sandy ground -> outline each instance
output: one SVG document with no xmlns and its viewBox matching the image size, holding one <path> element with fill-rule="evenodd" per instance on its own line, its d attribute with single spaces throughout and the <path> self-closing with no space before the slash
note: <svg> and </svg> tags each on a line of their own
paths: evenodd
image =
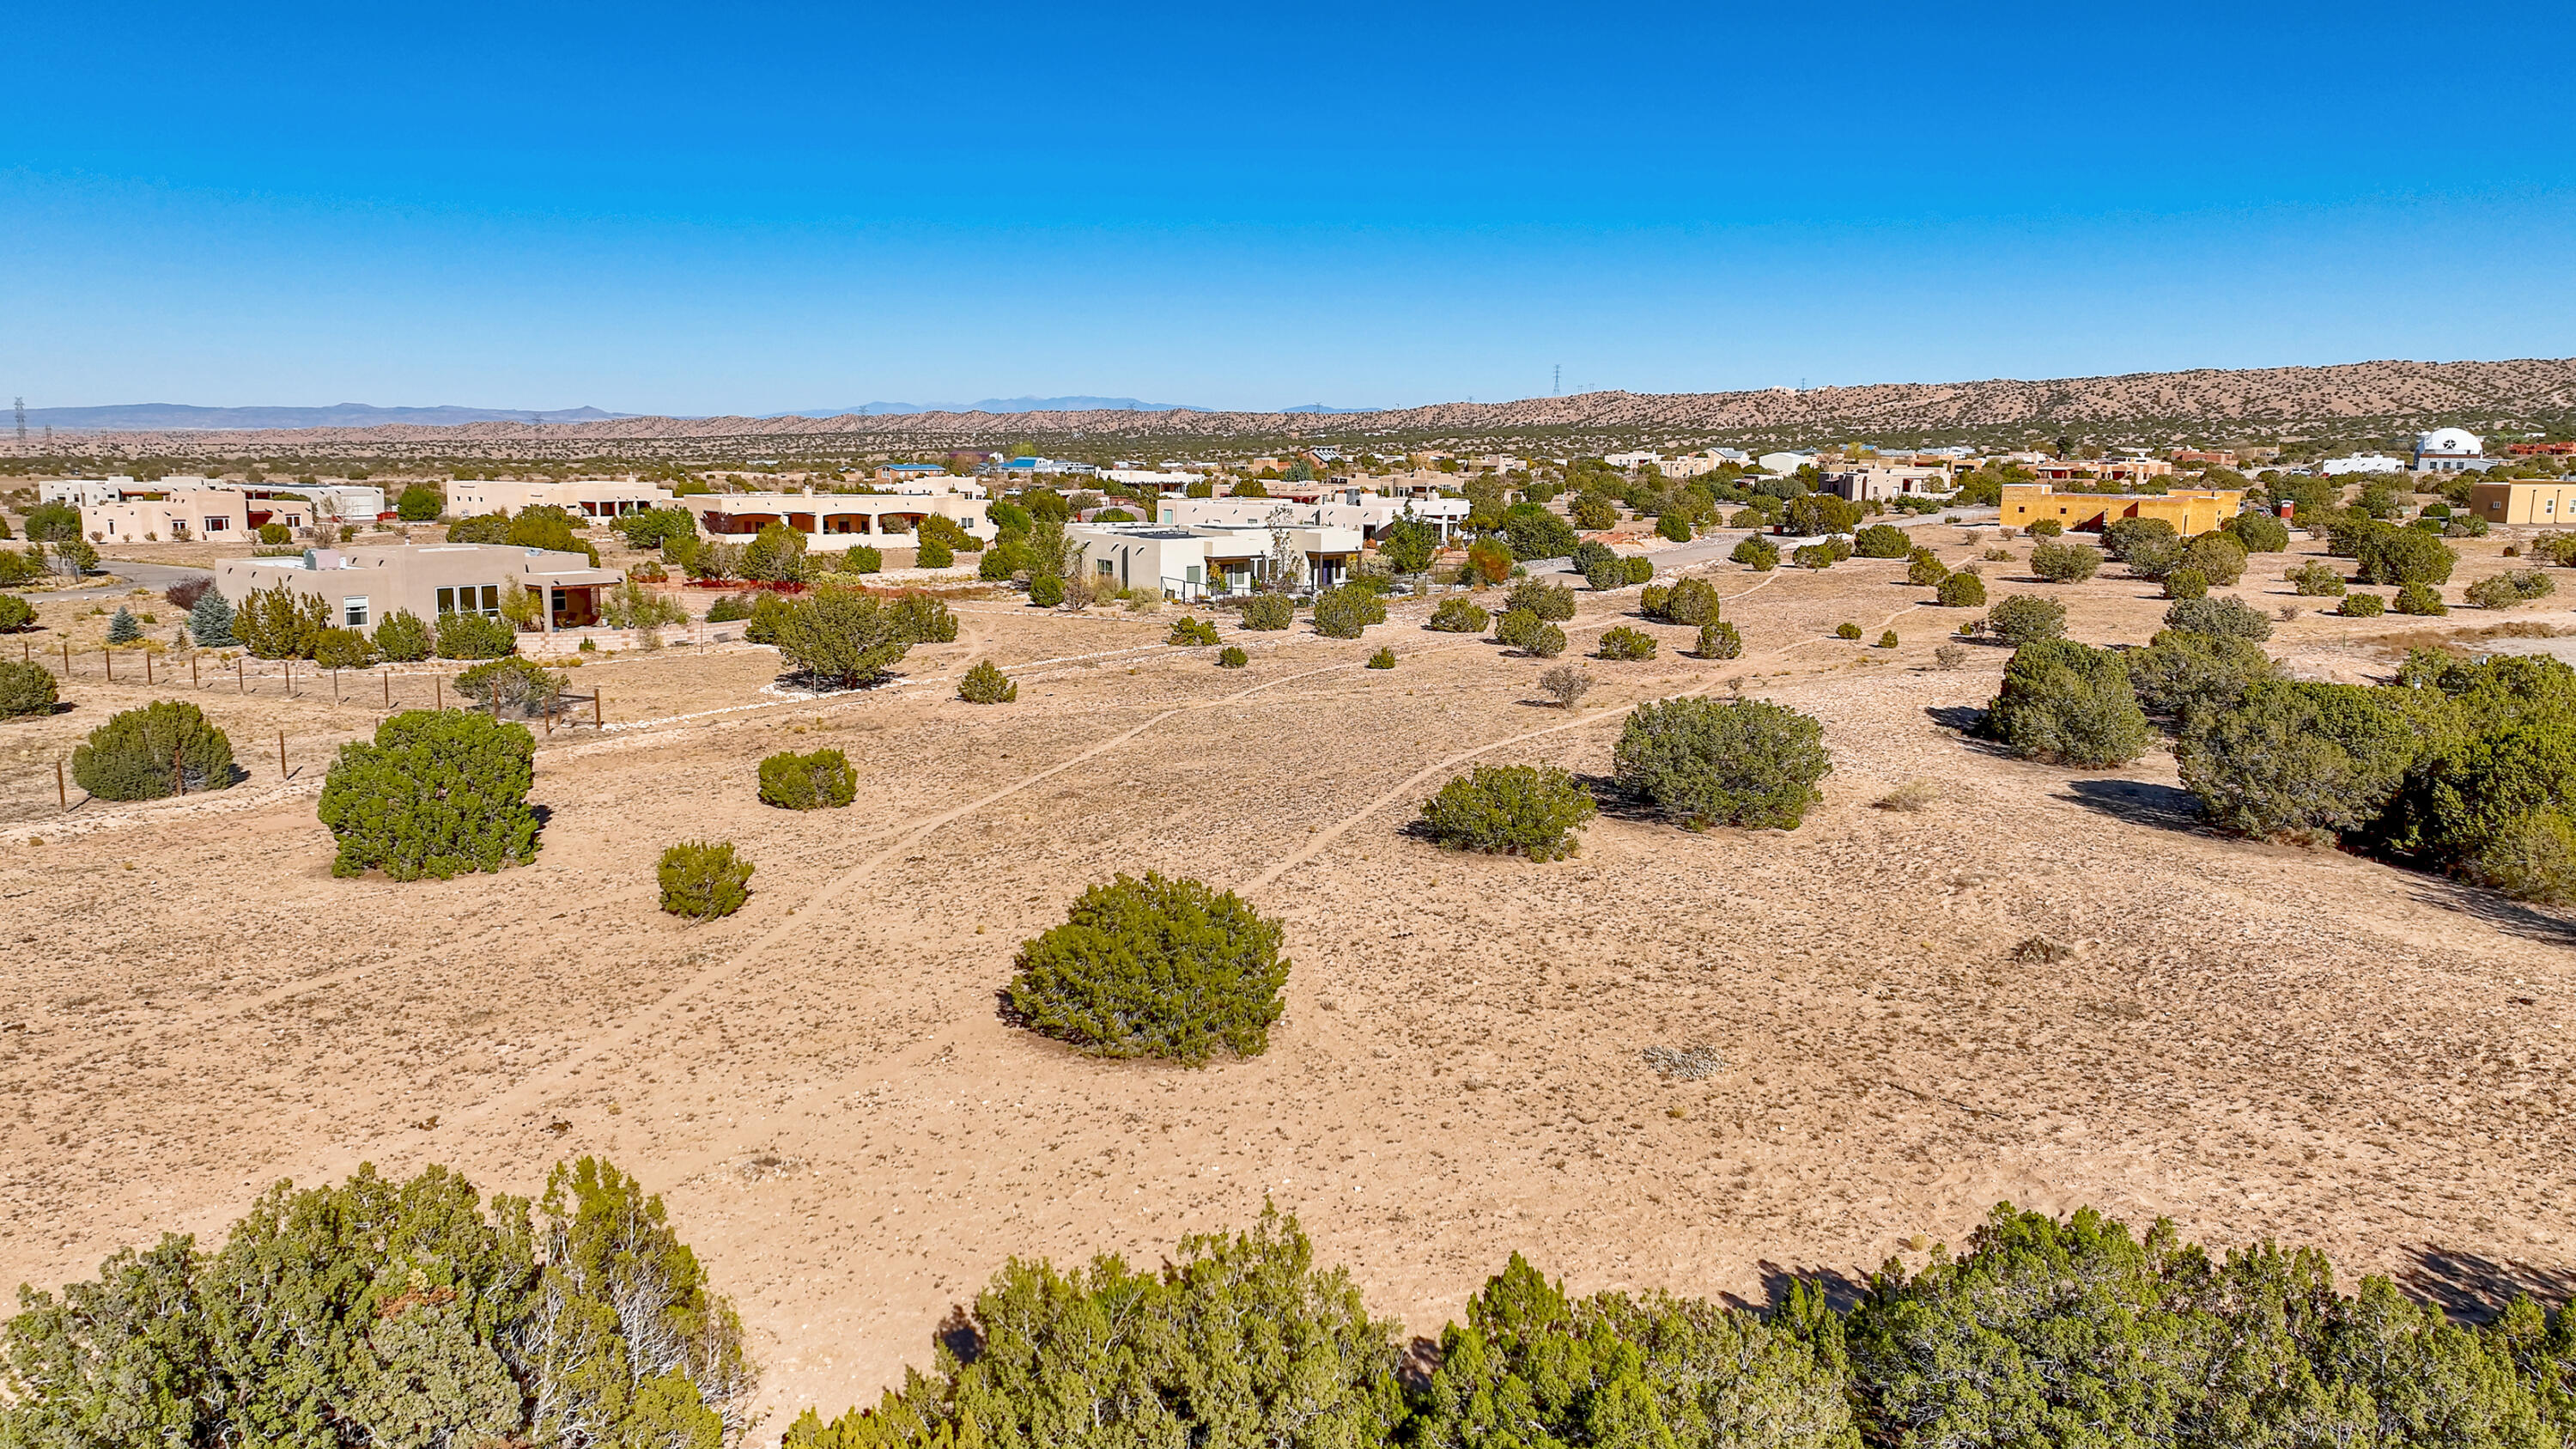
<svg viewBox="0 0 2576 1449">
<path fill-rule="evenodd" d="M 1181 1233 L 1240 1225 L 1275 1199 L 1413 1333 L 1432 1334 L 1515 1248 L 1583 1290 L 1622 1285 L 1759 1298 L 1787 1272 L 1858 1275 L 1916 1239 L 1955 1240 L 1999 1197 L 2055 1211 L 2087 1203 L 2219 1241 L 2295 1238 L 2456 1306 L 2510 1282 L 2568 1291 L 2570 921 L 2365 860 L 2223 839 L 2197 830 L 2166 755 L 2083 775 L 1996 758 L 1952 727 L 1993 692 L 2003 650 L 1943 671 L 1931 653 L 1955 622 L 1888 562 L 1852 561 L 1822 575 L 1713 567 L 1748 656 L 1702 663 L 1670 626 L 1658 661 L 1588 664 L 1601 685 L 1573 715 L 1536 702 L 1537 662 L 1424 628 L 1411 600 L 1361 642 L 1253 634 L 1248 670 L 1159 644 L 1170 618 L 964 602 L 959 643 L 915 651 L 900 687 L 814 699 L 777 688 L 775 655 L 746 645 L 620 653 L 582 666 L 616 728 L 545 739 L 536 792 L 553 814 L 534 866 L 448 883 L 334 879 L 312 802 L 332 750 L 383 713 L 373 678 L 333 703 L 313 682 L 107 683 L 83 660 L 62 715 L 0 726 L 0 890 L 15 940 L 0 997 L 0 1276 L 52 1285 L 169 1226 L 211 1238 L 268 1182 L 450 1162 L 494 1190 L 530 1191 L 558 1157 L 605 1151 L 660 1192 L 753 1329 L 776 1433 L 808 1403 L 836 1413 L 929 1358 L 932 1328 L 1011 1254 L 1156 1260 Z M 1085 882 L 1155 868 L 1231 886 L 1290 922 L 1290 1008 L 1267 1056 L 1198 1070 L 1092 1061 L 1003 1025 L 994 1008 L 1017 942 L 1055 922 Z M 1470 760 L 1546 762 L 1603 774 L 1626 707 L 1654 696 L 1737 688 L 1823 717 L 1836 762 L 1824 804 L 1798 832 L 1685 831 L 1608 814 L 1561 864 L 1447 855 L 1401 833 L 1416 801 Z M 171 694 L 197 698 L 234 736 L 249 778 L 227 795 L 56 812 L 51 764 L 108 711 Z M 652 863 L 664 844 L 730 838 L 759 864 L 750 906 L 729 921 L 690 927 L 655 911 Z M 2442 620 L 2299 618 L 2273 644 L 2305 672 L 2368 678 L 2406 641 L 2495 622 L 2466 609 Z M 755 802 L 760 757 L 832 744 L 863 773 L 855 808 L 799 816 Z M 2165 604 L 2115 566 L 2066 597 L 2079 638 L 2143 641 Z M 987 656 L 1023 680 L 1015 706 L 960 704 L 952 681 Z M 1679 1082 L 1642 1059 L 1648 1046 L 1714 1050 L 1724 1069 Z M 1583 598 L 1577 646 L 1636 606 L 1631 591 Z M 2268 608 L 2292 602 L 2271 555 L 2237 591 Z M 1872 808 L 1909 780 L 1939 783 L 1930 810 Z M 36 645 L 101 625 L 57 602 Z M 1884 652 L 1828 637 L 1845 619 L 1904 641 Z M 2014 959 L 2034 934 L 2078 949 L 2054 964 Z M 2479 542 L 2448 593 L 2504 563 Z M 1359 667 L 1382 642 L 1402 658 L 1391 673 Z M 1959 529 L 1918 530 L 1959 561 Z M 2565 621 L 2557 600 L 2509 618 Z"/>
</svg>

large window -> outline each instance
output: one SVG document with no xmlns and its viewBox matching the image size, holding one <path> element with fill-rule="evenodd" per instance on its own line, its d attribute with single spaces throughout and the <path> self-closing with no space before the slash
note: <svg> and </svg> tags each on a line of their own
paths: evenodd
<svg viewBox="0 0 2576 1449">
<path fill-rule="evenodd" d="M 369 626 L 369 600 L 366 596 L 343 597 L 344 627 L 355 629 L 363 629 Z"/>
</svg>

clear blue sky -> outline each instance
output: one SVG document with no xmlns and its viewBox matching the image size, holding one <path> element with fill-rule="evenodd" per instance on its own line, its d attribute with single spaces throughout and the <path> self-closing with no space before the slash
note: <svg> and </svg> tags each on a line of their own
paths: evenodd
<svg viewBox="0 0 2576 1449">
<path fill-rule="evenodd" d="M 31 404 L 377 402 L 703 413 L 1084 392 L 1231 407 L 1495 399 L 1584 389 L 1672 390 L 2345 361 L 2576 354 L 2576 5 L 1831 5 L 548 6 L 178 6 L 94 0 L 15 11 L 0 115 L 0 387 Z"/>
</svg>

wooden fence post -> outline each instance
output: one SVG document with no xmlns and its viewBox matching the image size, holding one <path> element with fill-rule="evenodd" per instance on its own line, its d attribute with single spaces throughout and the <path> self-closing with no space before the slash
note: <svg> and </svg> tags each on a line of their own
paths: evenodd
<svg viewBox="0 0 2576 1449">
<path fill-rule="evenodd" d="M 292 683 L 292 655 L 283 658 L 285 694 L 289 698 L 293 698 Z"/>
<path fill-rule="evenodd" d="M 151 653 L 146 649 L 144 657 L 147 687 L 154 683 L 151 666 Z"/>
<path fill-rule="evenodd" d="M 237 693 L 246 694 L 246 682 L 245 661 L 238 656 L 236 661 L 237 679 Z"/>
<path fill-rule="evenodd" d="M 193 653 L 190 656 L 192 689 L 200 687 L 199 676 L 199 660 L 197 655 Z"/>
<path fill-rule="evenodd" d="M 282 727 L 278 732 L 278 744 L 281 775 L 281 779 L 285 779 L 287 767 L 286 747 Z"/>
<path fill-rule="evenodd" d="M 107 682 L 113 682 L 113 658 L 112 651 L 102 647 L 102 654 L 106 675 Z"/>
<path fill-rule="evenodd" d="M 67 792 L 65 780 L 63 763 L 58 759 L 56 766 L 58 793 L 58 807 L 63 811 L 68 811 Z"/>
<path fill-rule="evenodd" d="M 604 692 L 595 689 L 594 696 L 594 722 L 595 728 L 604 728 L 603 717 L 603 704 Z"/>
</svg>

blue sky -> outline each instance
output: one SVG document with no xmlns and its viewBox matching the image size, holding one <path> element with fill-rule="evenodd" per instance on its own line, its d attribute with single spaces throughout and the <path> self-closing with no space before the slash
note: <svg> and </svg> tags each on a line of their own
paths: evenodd
<svg viewBox="0 0 2576 1449">
<path fill-rule="evenodd" d="M 2556 69 L 2576 50 L 2576 6 L 1730 6 L 663 6 L 187 7 L 109 2 L 20 11 L 13 85 L 0 96 L 0 388 L 43 405 L 373 403 L 755 413 L 866 402 L 1089 393 L 1232 407 L 1491 399 L 1600 388 L 1660 391 L 2346 361 L 2576 355 L 2576 114 Z"/>
</svg>

